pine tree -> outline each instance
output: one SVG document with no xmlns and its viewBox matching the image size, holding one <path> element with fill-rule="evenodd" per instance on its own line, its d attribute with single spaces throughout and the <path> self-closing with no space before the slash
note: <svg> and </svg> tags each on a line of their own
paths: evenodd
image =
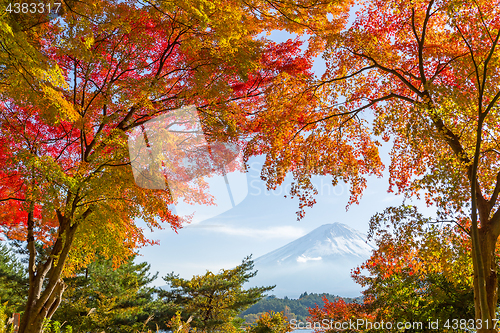
<svg viewBox="0 0 500 333">
<path fill-rule="evenodd" d="M 252 271 L 254 266 L 250 256 L 245 258 L 239 266 L 228 270 L 222 269 L 217 275 L 209 271 L 204 275 L 198 275 L 189 280 L 184 279 L 172 273 L 163 278 L 170 285 L 171 290 L 163 292 L 161 296 L 164 301 L 173 303 L 181 310 L 183 318 L 192 317 L 191 326 L 199 329 L 204 332 L 237 332 L 241 321 L 235 321 L 237 315 L 243 310 L 262 299 L 263 293 L 272 290 L 274 286 L 243 289 L 243 284 L 256 275 L 257 271 Z"/>
<path fill-rule="evenodd" d="M 5 311 L 10 318 L 13 312 L 20 312 L 26 299 L 27 293 L 28 282 L 25 269 L 21 263 L 15 255 L 14 251 L 5 244 L 0 243 L 0 304 L 7 302 L 6 311 Z"/>
<path fill-rule="evenodd" d="M 82 270 L 74 277 L 66 279 L 67 288 L 59 308 L 54 315 L 54 319 L 72 325 L 74 332 L 134 332 L 151 323 L 152 318 L 148 308 L 154 300 L 155 289 L 147 286 L 158 276 L 149 274 L 150 265 L 144 262 L 135 264 L 132 257 L 117 269 L 113 268 L 112 261 L 101 257 L 86 268 Z"/>
</svg>

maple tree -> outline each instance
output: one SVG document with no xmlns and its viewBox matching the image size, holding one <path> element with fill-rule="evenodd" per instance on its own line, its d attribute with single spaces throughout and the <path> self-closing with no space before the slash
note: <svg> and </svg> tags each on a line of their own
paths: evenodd
<svg viewBox="0 0 500 333">
<path fill-rule="evenodd" d="M 390 207 L 372 217 L 370 221 L 369 239 L 374 240 L 376 246 L 370 258 L 352 271 L 352 278 L 364 288 L 364 299 L 362 304 L 346 303 L 342 300 L 334 301 L 325 300 L 325 307 L 309 308 L 312 322 L 323 323 L 355 321 L 361 319 L 372 323 L 391 323 L 391 328 L 384 327 L 388 331 L 399 331 L 396 325 L 409 324 L 409 331 L 428 332 L 438 330 L 444 332 L 466 332 L 475 325 L 474 312 L 472 260 L 469 255 L 471 243 L 468 235 L 470 224 L 462 230 L 462 225 L 443 222 L 437 223 L 430 218 L 426 218 L 413 206 L 404 205 L 399 207 Z M 348 332 L 373 332 L 381 330 L 367 324 L 363 324 Z M 321 329 L 322 332 L 346 331 L 330 323 L 330 328 Z M 460 318 L 456 328 L 452 328 L 454 318 Z M 414 323 L 421 323 L 422 327 L 415 330 Z M 431 322 L 438 326 L 431 327 Z"/>
<path fill-rule="evenodd" d="M 182 311 L 177 311 L 175 316 L 173 316 L 169 322 L 167 324 L 168 328 L 172 330 L 177 333 L 183 333 L 196 332 L 196 328 L 192 329 L 190 326 L 190 323 L 192 319 L 192 317 L 190 317 L 186 322 L 182 321 L 181 312 Z"/>
<path fill-rule="evenodd" d="M 282 312 L 278 312 L 270 311 L 261 314 L 254 324 L 253 324 L 247 328 L 246 332 L 253 333 L 283 333 L 292 332 L 291 324 L 288 320 L 289 318 L 285 316 Z"/>
<path fill-rule="evenodd" d="M 376 214 L 371 220 L 369 237 L 376 241 L 376 248 L 369 260 L 353 270 L 352 275 L 356 282 L 364 287 L 364 311 L 371 314 L 376 321 L 409 322 L 407 323 L 422 322 L 425 330 L 432 331 L 429 322 L 438 320 L 440 331 L 451 331 L 444 327 L 447 320 L 459 318 L 467 321 L 466 327 L 474 317 L 472 260 L 469 255 L 470 249 L 470 239 L 467 234 L 468 230 L 463 230 L 457 225 L 437 223 L 419 213 L 414 206 L 388 207 L 384 212 Z"/>
<path fill-rule="evenodd" d="M 331 301 L 324 297 L 324 306 L 320 307 L 317 305 L 313 308 L 308 309 L 311 316 L 307 319 L 312 323 L 312 327 L 316 326 L 316 331 L 328 333 L 333 332 L 358 332 L 363 330 L 354 329 L 347 327 L 342 327 L 342 323 L 356 322 L 357 320 L 370 321 L 374 320 L 374 316 L 366 312 L 363 305 L 355 302 L 347 303 L 342 297 L 334 301 Z"/>
<path fill-rule="evenodd" d="M 392 142 L 389 190 L 409 196 L 425 197 L 426 203 L 437 206 L 439 219 L 456 221 L 463 224 L 470 220 L 472 244 L 470 255 L 473 260 L 476 319 L 482 320 L 481 332 L 493 331 L 498 293 L 495 247 L 500 231 L 500 217 L 499 108 L 500 89 L 498 79 L 500 25 L 497 1 L 388 1 L 368 0 L 353 2 L 357 9 L 353 22 L 340 32 L 319 30 L 314 33 L 313 49 L 322 49 L 327 71 L 319 80 L 283 74 L 273 88 L 275 93 L 266 99 L 267 110 L 252 121 L 254 133 L 247 150 L 248 155 L 267 154 L 262 174 L 271 189 L 280 184 L 289 171 L 295 178 L 291 194 L 300 198 L 299 217 L 303 216 L 305 207 L 313 205 L 316 191 L 311 182 L 311 175 L 331 175 L 333 186 L 340 181 L 350 182 L 351 196 L 348 205 L 357 202 L 366 186 L 366 175 L 381 175 L 383 166 L 378 155 L 379 138 Z"/>
<path fill-rule="evenodd" d="M 329 20 L 326 14 L 338 7 L 336 2 L 303 0 L 298 2 L 264 1 L 245 1 L 239 2 L 194 0 L 181 3 L 174 1 L 95 1 L 91 3 L 64 1 L 61 12 L 26 15 L 2 12 L 0 19 L 0 69 L 1 73 L 0 110 L 0 224 L 7 238 L 25 240 L 29 254 L 28 272 L 29 284 L 28 297 L 19 332 L 40 332 L 45 318 L 51 318 L 61 301 L 65 286 L 64 279 L 90 263 L 97 254 L 110 258 L 118 265 L 134 253 L 136 248 L 154 242 L 146 238 L 136 219 L 141 219 L 148 228 L 155 229 L 166 223 L 174 229 L 181 227 L 182 220 L 167 208 L 174 201 L 169 192 L 140 188 L 134 184 L 127 147 L 127 132 L 158 116 L 188 105 L 196 104 L 208 141 L 228 141 L 240 131 L 236 123 L 244 124 L 246 117 L 259 112 L 265 95 L 280 73 L 285 72 L 295 75 L 309 74 L 312 54 L 301 55 L 298 40 L 277 44 L 258 36 L 265 31 L 284 29 L 294 32 L 309 31 L 325 26 L 337 27 L 342 18 Z M 186 189 L 188 199 L 209 204 L 211 199 L 199 189 Z M 1 0 L 2 9 L 9 1 Z"/>
</svg>

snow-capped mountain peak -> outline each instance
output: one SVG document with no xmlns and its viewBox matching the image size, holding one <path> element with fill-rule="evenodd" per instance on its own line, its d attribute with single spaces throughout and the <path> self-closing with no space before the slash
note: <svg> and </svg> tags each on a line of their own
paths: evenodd
<svg viewBox="0 0 500 333">
<path fill-rule="evenodd" d="M 374 248 L 372 244 L 366 242 L 366 236 L 344 224 L 336 222 L 336 223 L 322 225 L 304 236 L 278 249 L 256 259 L 255 261 L 256 265 L 281 264 L 302 263 L 324 261 L 337 261 L 340 259 L 367 259 L 371 254 L 372 249 Z"/>
<path fill-rule="evenodd" d="M 280 297 L 296 297 L 304 291 L 320 293 L 325 292 L 351 297 L 360 295 L 361 287 L 354 282 L 351 277 L 351 270 L 366 261 L 371 255 L 374 246 L 366 241 L 366 236 L 342 223 L 324 224 L 302 237 L 255 260 L 255 267 L 259 273 L 250 281 L 250 286 L 277 285 L 272 293 Z"/>
</svg>

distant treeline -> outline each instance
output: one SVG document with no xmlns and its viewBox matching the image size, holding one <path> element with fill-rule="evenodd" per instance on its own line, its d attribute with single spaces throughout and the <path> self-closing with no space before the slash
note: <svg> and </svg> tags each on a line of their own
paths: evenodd
<svg viewBox="0 0 500 333">
<path fill-rule="evenodd" d="M 279 312 L 284 312 L 290 321 L 293 318 L 304 322 L 309 315 L 308 308 L 314 308 L 317 304 L 320 308 L 324 306 L 323 297 L 325 297 L 332 302 L 337 300 L 342 297 L 346 303 L 350 303 L 354 302 L 359 303 L 363 303 L 363 297 L 361 296 L 354 298 L 347 298 L 325 293 L 320 294 L 303 292 L 298 299 L 291 299 L 285 296 L 285 298 L 279 298 L 273 295 L 272 296 L 268 296 L 250 307 L 238 315 L 242 318 L 244 318 L 247 323 L 251 323 L 258 319 L 259 315 L 262 313 L 270 311 Z"/>
</svg>

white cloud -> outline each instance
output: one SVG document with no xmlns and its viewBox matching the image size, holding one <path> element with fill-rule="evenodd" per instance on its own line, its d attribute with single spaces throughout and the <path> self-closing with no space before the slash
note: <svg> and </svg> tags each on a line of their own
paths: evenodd
<svg viewBox="0 0 500 333">
<path fill-rule="evenodd" d="M 193 224 L 185 227 L 188 228 L 205 228 L 215 232 L 236 236 L 243 236 L 262 239 L 262 238 L 269 239 L 295 239 L 301 237 L 307 233 L 304 229 L 292 226 L 281 226 L 262 228 L 258 228 L 238 227 L 223 225 L 213 225 Z"/>
<path fill-rule="evenodd" d="M 298 262 L 304 263 L 308 261 L 315 261 L 322 260 L 322 257 L 308 257 L 304 255 L 301 256 L 296 259 L 297 263 Z"/>
</svg>

